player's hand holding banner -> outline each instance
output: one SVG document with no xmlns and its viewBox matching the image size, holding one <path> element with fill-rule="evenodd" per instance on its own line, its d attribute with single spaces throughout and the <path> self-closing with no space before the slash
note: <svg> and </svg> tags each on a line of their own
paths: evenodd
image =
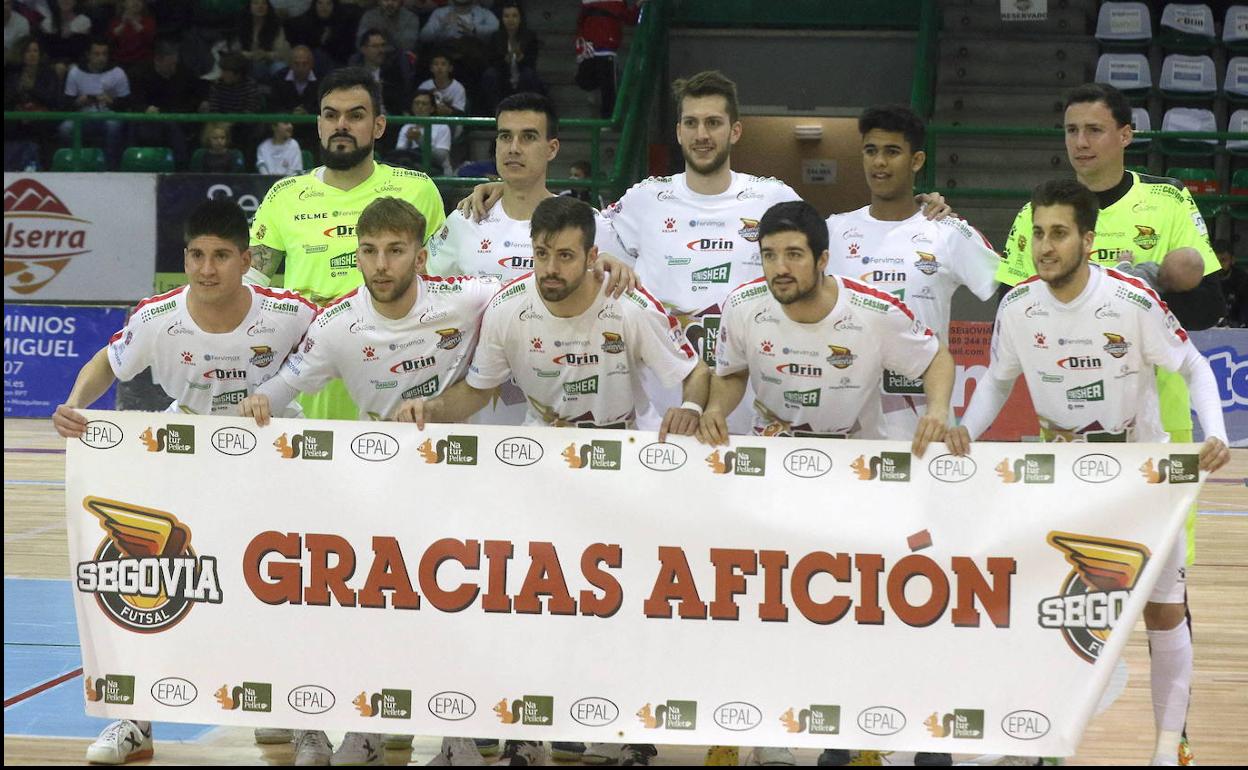
<svg viewBox="0 0 1248 770">
<path fill-rule="evenodd" d="M 1161 565 L 1200 486 L 1198 446 L 1135 444 L 973 444 L 970 457 L 955 457 L 934 443 L 921 461 L 903 443 L 736 437 L 728 448 L 628 431 L 405 424 L 275 419 L 263 429 L 250 419 L 88 411 L 85 435 L 68 443 L 67 512 L 88 714 L 120 718 L 445 735 L 503 735 L 519 739 L 830 747 L 1041 755 L 1072 754 Z"/>
</svg>

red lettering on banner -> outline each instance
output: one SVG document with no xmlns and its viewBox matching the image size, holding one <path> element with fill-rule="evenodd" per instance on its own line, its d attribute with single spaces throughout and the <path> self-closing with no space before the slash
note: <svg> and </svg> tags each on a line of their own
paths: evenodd
<svg viewBox="0 0 1248 770">
<path fill-rule="evenodd" d="M 275 560 L 267 564 L 268 581 L 259 575 L 261 564 L 267 555 L 275 553 L 290 559 L 299 559 L 301 555 L 301 539 L 298 533 L 281 533 L 274 531 L 267 531 L 257 536 L 249 543 L 244 555 L 244 579 L 254 596 L 266 604 L 277 605 L 288 603 L 295 605 L 302 604 L 302 572 L 299 563 L 292 564 Z"/>
<path fill-rule="evenodd" d="M 981 614 L 975 609 L 975 599 L 979 600 L 992 623 L 999 628 L 1008 628 L 1011 597 L 1011 576 L 1016 573 L 1016 559 L 991 556 L 987 561 L 987 568 L 993 579 L 991 587 L 974 561 L 966 557 L 953 557 L 951 565 L 957 577 L 957 604 L 952 613 L 953 625 L 960 627 L 979 627 Z"/>
<path fill-rule="evenodd" d="M 738 621 L 739 609 L 734 597 L 746 593 L 746 584 L 745 575 L 755 575 L 757 571 L 757 555 L 755 551 L 740 549 L 727 549 L 711 548 L 710 559 L 715 568 L 715 599 L 709 606 L 711 619 Z"/>
<path fill-rule="evenodd" d="M 596 543 L 588 547 L 582 554 L 581 565 L 582 573 L 591 585 L 603 592 L 601 598 L 588 589 L 580 592 L 581 615 L 607 618 L 614 616 L 623 604 L 623 589 L 615 577 L 599 567 L 600 563 L 617 570 L 622 564 L 622 548 L 617 544 Z"/>
<path fill-rule="evenodd" d="M 508 562 L 513 557 L 514 547 L 510 541 L 487 540 L 484 549 L 488 564 L 488 574 L 487 591 L 482 597 L 482 606 L 484 611 L 494 613 L 508 613 L 512 611 L 510 598 L 506 588 Z"/>
<path fill-rule="evenodd" d="M 855 621 L 860 624 L 869 625 L 884 625 L 883 611 L 879 603 L 879 576 L 884 568 L 883 556 L 876 554 L 855 554 L 855 566 L 860 575 L 860 591 L 859 602 L 855 610 Z"/>
<path fill-rule="evenodd" d="M 764 574 L 764 601 L 759 606 L 759 618 L 764 621 L 786 622 L 788 618 L 788 611 L 783 598 L 783 584 L 784 572 L 788 565 L 788 554 L 782 551 L 764 550 L 759 553 L 759 558 Z"/>
<path fill-rule="evenodd" d="M 670 601 L 678 600 L 680 617 L 684 619 L 705 619 L 707 614 L 706 604 L 700 599 L 685 553 L 681 548 L 672 546 L 659 546 L 658 551 L 660 562 L 660 570 L 650 597 L 643 604 L 643 610 L 648 618 L 672 618 Z"/>
<path fill-rule="evenodd" d="M 387 536 L 375 536 L 372 540 L 374 559 L 364 587 L 359 592 L 358 597 L 361 607 L 386 608 L 387 600 L 382 590 L 392 591 L 392 606 L 397 609 L 420 609 L 420 596 L 413 590 L 402 552 L 396 538 Z"/>
<path fill-rule="evenodd" d="M 530 566 L 519 593 L 515 599 L 515 612 L 539 615 L 542 611 L 541 596 L 549 596 L 546 608 L 549 613 L 555 615 L 576 615 L 576 603 L 568 591 L 556 549 L 551 542 L 531 542 L 529 546 Z"/>
<path fill-rule="evenodd" d="M 794 567 L 791 584 L 791 591 L 793 602 L 801 614 L 813 623 L 825 625 L 837 622 L 849 611 L 853 603 L 847 596 L 835 596 L 823 603 L 815 602 L 810 595 L 809 586 L 812 579 L 817 573 L 826 573 L 834 577 L 838 582 L 846 583 L 851 581 L 850 575 L 852 560 L 848 553 L 839 553 L 835 555 L 824 552 L 813 552 L 803 557 Z"/>
<path fill-rule="evenodd" d="M 330 606 L 329 596 L 331 591 L 339 604 L 346 607 L 353 607 L 356 603 L 356 593 L 346 585 L 354 574 L 356 562 L 355 553 L 349 542 L 338 535 L 307 533 L 304 539 L 306 548 L 311 559 L 307 584 L 304 596 L 306 604 L 316 606 Z M 337 562 L 331 567 L 328 561 L 332 554 Z"/>
<path fill-rule="evenodd" d="M 431 544 L 422 556 L 419 567 L 419 582 L 421 590 L 430 603 L 437 609 L 446 612 L 459 612 L 471 605 L 479 592 L 479 586 L 468 584 L 461 584 L 458 588 L 449 591 L 442 589 L 437 580 L 438 569 L 445 561 L 456 560 L 466 569 L 476 570 L 479 566 L 480 558 L 480 546 L 477 540 L 458 541 L 452 538 L 443 538 Z"/>
<path fill-rule="evenodd" d="M 947 577 L 936 562 L 926 555 L 912 554 L 901 559 L 890 571 L 887 584 L 888 599 L 893 610 L 904 623 L 913 627 L 925 627 L 931 625 L 943 615 L 948 604 L 949 594 L 949 585 Z M 921 605 L 911 605 L 905 594 L 906 586 L 911 579 L 921 576 L 927 578 L 931 589 L 929 599 Z"/>
</svg>

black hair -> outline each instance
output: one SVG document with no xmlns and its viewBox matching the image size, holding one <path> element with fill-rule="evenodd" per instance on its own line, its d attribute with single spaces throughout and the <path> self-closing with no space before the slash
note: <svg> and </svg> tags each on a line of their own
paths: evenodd
<svg viewBox="0 0 1248 770">
<path fill-rule="evenodd" d="M 567 196 L 555 196 L 543 200 L 536 208 L 531 217 L 530 223 L 531 241 L 536 244 L 539 240 L 539 235 L 550 236 L 567 229 L 576 228 L 581 231 L 583 246 L 587 252 L 593 246 L 596 235 L 596 224 L 594 210 L 590 205 L 578 199 Z"/>
<path fill-rule="evenodd" d="M 1033 214 L 1038 207 L 1046 207 L 1058 205 L 1068 205 L 1074 210 L 1076 226 L 1080 235 L 1095 230 L 1099 207 L 1099 201 L 1095 193 L 1074 179 L 1049 180 L 1037 186 L 1032 193 L 1031 204 Z"/>
<path fill-rule="evenodd" d="M 520 92 L 507 97 L 499 102 L 495 115 L 496 119 L 504 112 L 536 112 L 544 114 L 546 118 L 546 139 L 554 139 L 558 137 L 558 116 L 553 103 L 549 98 L 541 94 L 532 92 Z"/>
<path fill-rule="evenodd" d="M 374 116 L 382 115 L 382 98 L 381 85 L 366 68 L 358 66 L 350 66 L 337 69 L 321 80 L 318 95 L 318 104 L 323 101 L 328 94 L 340 90 L 347 90 L 357 87 L 365 89 L 370 97 Z"/>
<path fill-rule="evenodd" d="M 924 122 L 912 109 L 903 105 L 892 104 L 869 107 L 858 118 L 858 128 L 860 135 L 865 136 L 870 130 L 880 130 L 902 134 L 910 145 L 911 153 L 922 151 L 925 146 L 925 136 L 926 130 Z"/>
<path fill-rule="evenodd" d="M 1112 86 L 1101 83 L 1088 83 L 1077 87 L 1067 92 L 1063 107 L 1063 112 L 1073 104 L 1101 102 L 1105 104 L 1110 111 L 1115 121 L 1120 128 L 1132 124 L 1132 111 L 1130 103 L 1126 96 L 1120 91 Z"/>
<path fill-rule="evenodd" d="M 800 232 L 804 234 L 816 261 L 829 247 L 829 235 L 826 221 L 811 204 L 800 200 L 775 204 L 765 212 L 758 224 L 759 242 L 769 235 L 780 232 Z"/>
<path fill-rule="evenodd" d="M 203 236 L 215 236 L 230 242 L 239 248 L 240 252 L 248 249 L 250 240 L 248 222 L 245 214 L 238 204 L 231 199 L 215 198 L 201 202 L 191 213 L 184 224 L 184 238 L 187 245 L 195 238 Z"/>
</svg>

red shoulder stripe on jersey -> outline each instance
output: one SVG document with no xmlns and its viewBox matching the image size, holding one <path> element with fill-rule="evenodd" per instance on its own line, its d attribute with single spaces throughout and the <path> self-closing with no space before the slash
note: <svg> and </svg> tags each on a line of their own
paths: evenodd
<svg viewBox="0 0 1248 770">
<path fill-rule="evenodd" d="M 357 287 L 351 291 L 331 301 L 324 306 L 317 309 L 316 316 L 319 316 L 331 308 L 356 295 L 359 293 L 361 287 Z"/>
<path fill-rule="evenodd" d="M 1132 276 L 1117 271 L 1111 268 L 1106 268 L 1105 272 L 1107 276 L 1124 282 L 1144 292 L 1157 303 L 1165 314 L 1172 314 L 1167 304 L 1151 287 L 1144 282 Z M 1188 335 L 1181 325 L 1175 329 L 1176 335 L 1183 341 L 1188 341 Z"/>
<path fill-rule="evenodd" d="M 471 275 L 447 276 L 437 276 L 421 274 L 421 278 L 428 282 L 435 282 L 453 284 L 457 282 L 466 282 L 472 280 L 476 280 L 477 276 Z"/>
<path fill-rule="evenodd" d="M 980 237 L 984 244 L 989 250 L 996 251 L 992 244 L 981 231 L 976 228 L 968 222 L 963 219 L 963 223 L 967 225 L 972 231 Z"/>
<path fill-rule="evenodd" d="M 492 303 L 497 296 L 515 284 L 528 278 L 534 275 L 534 271 L 530 271 L 506 283 L 492 296 L 487 304 Z"/>
<path fill-rule="evenodd" d="M 1040 275 L 1036 274 L 1020 282 L 1014 286 L 1014 288 L 1029 283 L 1035 282 L 1041 280 Z"/>
<path fill-rule="evenodd" d="M 278 290 L 257 285 L 251 286 L 255 292 L 262 295 L 273 299 L 284 300 L 286 299 L 298 301 L 316 313 L 319 309 L 315 304 L 304 298 L 299 294 L 291 290 Z"/>
<path fill-rule="evenodd" d="M 766 282 L 765 276 L 764 276 L 743 283 L 734 288 L 729 293 L 728 297 L 746 287 L 762 282 Z"/>
<path fill-rule="evenodd" d="M 123 329 L 113 334 L 109 339 L 108 345 L 110 345 L 114 343 L 122 337 L 122 333 L 124 330 L 124 326 Z"/>
<path fill-rule="evenodd" d="M 163 301 L 172 297 L 177 294 L 185 291 L 189 287 L 185 285 L 165 293 L 144 299 L 137 303 L 132 310 L 131 314 L 150 304 Z"/>
<path fill-rule="evenodd" d="M 840 276 L 846 287 L 851 289 L 891 303 L 913 321 L 915 317 L 907 305 L 895 296 L 879 290 L 857 281 L 843 276 Z"/>
<path fill-rule="evenodd" d="M 636 288 L 636 291 L 647 299 L 654 307 L 653 309 L 661 314 L 668 320 L 669 328 L 674 328 L 680 324 L 674 316 L 667 312 L 665 306 L 651 294 L 639 283 Z"/>
</svg>

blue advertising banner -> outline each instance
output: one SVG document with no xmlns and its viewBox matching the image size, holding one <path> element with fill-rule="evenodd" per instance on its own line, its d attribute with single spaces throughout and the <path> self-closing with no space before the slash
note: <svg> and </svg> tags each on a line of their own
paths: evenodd
<svg viewBox="0 0 1248 770">
<path fill-rule="evenodd" d="M 1189 333 L 1193 342 L 1210 363 L 1218 386 L 1231 447 L 1248 447 L 1248 329 L 1211 329 Z M 1194 440 L 1203 441 L 1203 433 L 1197 424 Z"/>
<path fill-rule="evenodd" d="M 69 395 L 78 372 L 124 323 L 127 311 L 125 307 L 32 305 L 5 303 L 4 311 L 4 417 L 48 417 Z M 115 385 L 95 404 L 96 408 L 113 409 L 117 390 Z"/>
</svg>

